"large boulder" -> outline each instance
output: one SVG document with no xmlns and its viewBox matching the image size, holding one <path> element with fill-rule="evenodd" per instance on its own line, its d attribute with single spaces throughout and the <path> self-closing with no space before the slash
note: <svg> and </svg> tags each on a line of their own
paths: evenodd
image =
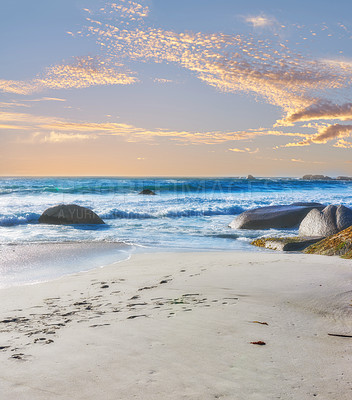
<svg viewBox="0 0 352 400">
<path fill-rule="evenodd" d="M 332 235 L 345 229 L 352 225 L 352 211 L 351 209 L 341 205 L 337 206 L 333 205 L 329 205 L 321 211 L 316 209 L 310 211 L 300 224 L 299 231 L 299 236 L 322 236 L 324 237 Z"/>
<path fill-rule="evenodd" d="M 67 205 L 60 205 L 53 207 L 49 208 L 43 212 L 39 219 L 39 223 L 54 224 L 58 225 L 71 224 L 104 224 L 104 221 L 96 214 L 92 210 L 73 204 Z"/>
<path fill-rule="evenodd" d="M 319 203 L 295 203 L 288 205 L 272 206 L 262 207 L 246 211 L 241 214 L 230 223 L 229 227 L 236 229 L 251 229 L 255 230 L 275 228 L 290 228 L 298 226 L 308 213 L 313 209 L 323 209 L 325 206 Z"/>
</svg>

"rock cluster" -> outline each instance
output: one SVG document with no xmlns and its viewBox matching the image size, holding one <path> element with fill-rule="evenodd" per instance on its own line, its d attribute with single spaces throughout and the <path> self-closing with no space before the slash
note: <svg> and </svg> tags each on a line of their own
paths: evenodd
<svg viewBox="0 0 352 400">
<path fill-rule="evenodd" d="M 320 175 L 315 175 L 307 174 L 309 175 L 305 175 L 301 178 L 304 180 L 332 180 L 332 178 L 328 176 Z"/>
</svg>

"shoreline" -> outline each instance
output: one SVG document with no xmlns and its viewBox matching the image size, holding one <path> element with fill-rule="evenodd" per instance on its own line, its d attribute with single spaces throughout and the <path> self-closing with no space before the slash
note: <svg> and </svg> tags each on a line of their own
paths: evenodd
<svg viewBox="0 0 352 400">
<path fill-rule="evenodd" d="M 101 240 L 103 241 L 73 241 L 51 242 L 17 243 L 0 244 L 0 262 L 1 266 L 0 275 L 0 291 L 10 287 L 19 287 L 44 283 L 59 279 L 79 273 L 83 273 L 102 268 L 124 261 L 135 254 L 171 253 L 216 252 L 242 252 L 242 250 L 204 249 L 187 249 L 167 247 L 147 247 L 135 244 Z M 250 245 L 248 252 L 258 253 L 266 250 Z M 19 280 L 15 281 L 17 276 Z"/>
<path fill-rule="evenodd" d="M 1 394 L 8 399 L 130 399 L 252 399 L 270 398 L 297 399 L 319 398 L 333 400 L 350 398 L 352 387 L 349 377 L 352 371 L 351 339 L 328 335 L 333 334 L 352 335 L 352 270 L 350 261 L 321 256 L 259 252 L 173 252 L 134 254 L 130 259 L 101 268 L 66 276 L 46 283 L 0 289 L 0 361 L 4 367 L 0 375 Z M 264 341 L 263 347 L 250 343 Z"/>
</svg>

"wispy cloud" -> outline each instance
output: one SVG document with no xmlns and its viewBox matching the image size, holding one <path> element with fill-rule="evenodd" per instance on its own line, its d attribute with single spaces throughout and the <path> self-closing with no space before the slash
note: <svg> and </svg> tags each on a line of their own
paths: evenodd
<svg viewBox="0 0 352 400">
<path fill-rule="evenodd" d="M 297 133 L 263 129 L 243 131 L 195 131 L 164 129 L 150 129 L 135 126 L 131 124 L 108 122 L 91 122 L 69 121 L 65 119 L 31 114 L 27 113 L 7 112 L 0 112 L 0 129 L 8 129 L 9 125 L 12 129 L 21 130 L 25 132 L 36 132 L 33 137 L 40 142 L 44 141 L 53 143 L 74 140 L 89 140 L 107 136 L 114 137 L 112 136 L 122 137 L 129 141 L 143 141 L 147 142 L 159 139 L 167 139 L 182 143 L 199 144 L 217 144 L 226 142 L 246 140 L 260 136 L 287 136 L 295 138 L 302 138 L 307 139 L 307 135 Z M 244 148 L 244 151 L 251 153 L 257 153 L 259 149 Z M 230 151 L 236 151 L 233 147 Z M 73 136 L 78 134 L 82 136 Z"/>
<path fill-rule="evenodd" d="M 283 120 L 281 122 L 282 125 L 303 121 L 320 120 L 339 120 L 343 121 L 352 120 L 352 102 L 341 104 L 342 105 L 335 104 L 329 101 L 320 101 L 320 102 L 313 104 L 306 108 L 295 112 L 289 115 Z"/>
<path fill-rule="evenodd" d="M 172 83 L 173 81 L 173 80 L 162 78 L 154 78 L 153 80 L 154 82 L 163 84 L 164 83 Z"/>
<path fill-rule="evenodd" d="M 281 108 L 286 117 L 273 126 L 292 125 L 298 122 L 320 119 L 329 119 L 348 120 L 351 115 L 351 103 L 347 102 L 339 106 L 331 99 L 338 94 L 347 95 L 352 79 L 352 69 L 350 64 L 331 60 L 305 58 L 302 54 L 296 53 L 289 48 L 286 42 L 281 42 L 279 38 L 271 40 L 237 35 L 194 33 L 180 33 L 159 28 L 149 27 L 145 23 L 128 27 L 121 25 L 126 15 L 120 12 L 123 2 L 117 7 L 105 7 L 101 14 L 96 14 L 87 29 L 86 36 L 95 37 L 97 44 L 106 50 L 106 57 L 118 60 L 125 58 L 131 61 L 174 63 L 190 71 L 203 82 L 224 92 L 247 93 Z M 264 14 L 245 16 L 246 22 L 257 28 L 280 26 L 275 18 Z M 115 13 L 116 22 L 111 23 L 111 13 Z M 312 36 L 317 34 L 312 31 Z"/>
<path fill-rule="evenodd" d="M 347 125 L 335 124 L 333 125 L 325 126 L 318 130 L 318 134 L 313 137 L 312 141 L 316 143 L 325 143 L 329 140 L 337 138 L 346 137 L 348 137 L 352 131 L 352 125 Z"/>
<path fill-rule="evenodd" d="M 53 143 L 72 142 L 79 141 L 92 140 L 97 138 L 98 136 L 90 134 L 77 134 L 58 133 L 53 131 L 47 134 L 45 133 L 38 133 L 33 134 L 33 139 L 37 139 L 38 142 L 43 143 Z"/>
<path fill-rule="evenodd" d="M 205 83 L 227 92 L 242 92 L 261 96 L 265 101 L 280 107 L 288 114 L 307 108 L 323 97 L 327 90 L 347 88 L 352 80 L 352 70 L 345 69 L 339 64 L 319 60 L 307 59 L 289 49 L 284 42 L 257 39 L 240 35 L 193 33 L 179 33 L 158 28 L 152 28 L 145 25 L 125 29 L 120 26 L 120 15 L 116 13 L 116 22 L 113 26 L 108 18 L 113 10 L 106 7 L 101 15 L 96 15 L 95 21 L 88 26 L 86 36 L 96 36 L 97 44 L 105 49 L 108 58 L 120 60 L 124 57 L 134 61 L 175 63 L 192 72 Z M 265 26 L 275 23 L 275 19 L 264 15 L 247 17 L 249 22 L 258 26 Z"/>
<path fill-rule="evenodd" d="M 27 95 L 49 89 L 62 89 L 83 88 L 100 85 L 128 85 L 136 82 L 137 78 L 132 76 L 129 71 L 123 71 L 118 68 L 109 67 L 105 65 L 105 61 L 101 61 L 97 58 L 89 57 L 76 57 L 73 63 L 67 64 L 61 64 L 50 67 L 42 74 L 31 80 L 27 81 L 0 80 L 0 91 L 8 93 Z"/>
<path fill-rule="evenodd" d="M 31 102 L 36 102 L 49 101 L 66 102 L 66 99 L 61 98 L 45 97 L 41 97 L 43 98 L 32 99 L 28 100 L 28 99 L 22 101 Z"/>
<path fill-rule="evenodd" d="M 332 146 L 340 148 L 351 149 L 352 147 L 352 143 L 347 141 L 343 139 L 340 139 Z"/>
<path fill-rule="evenodd" d="M 256 150 L 252 150 L 249 148 L 240 149 L 238 148 L 229 148 L 228 151 L 243 153 L 255 154 L 255 153 L 259 152 L 259 148 L 254 149 Z"/>
<path fill-rule="evenodd" d="M 263 14 L 259 14 L 261 15 L 252 16 L 248 16 L 244 17 L 245 22 L 252 25 L 255 28 L 260 28 L 269 27 L 275 25 L 277 22 L 275 18 L 270 16 L 267 16 Z"/>
<path fill-rule="evenodd" d="M 284 117 L 269 129 L 227 132 L 218 131 L 206 132 L 195 132 L 139 128 L 132 125 L 112 123 L 83 123 L 50 118 L 35 122 L 31 115 L 28 121 L 19 119 L 13 122 L 15 126 L 31 123 L 49 136 L 52 132 L 69 134 L 82 133 L 82 138 L 76 140 L 88 140 L 84 133 L 125 136 L 132 140 L 149 140 L 160 137 L 192 143 L 215 143 L 240 140 L 262 136 L 281 136 L 290 138 L 290 143 L 279 147 L 294 147 L 307 146 L 313 143 L 326 143 L 330 140 L 344 138 L 350 135 L 349 125 L 316 126 L 314 133 L 287 132 L 277 129 L 280 125 L 293 126 L 303 121 L 326 120 L 346 121 L 352 119 L 352 101 L 348 101 L 352 77 L 352 63 L 341 60 L 308 58 L 289 48 L 287 42 L 282 42 L 280 38 L 263 40 L 254 36 L 183 32 L 177 32 L 148 25 L 149 9 L 144 1 L 119 0 L 103 7 L 97 13 L 87 8 L 87 28 L 77 33 L 94 38 L 99 49 L 100 57 L 78 57 L 73 62 L 54 65 L 32 79 L 26 81 L 0 80 L 0 92 L 28 95 L 50 89 L 74 89 L 100 85 L 129 85 L 138 81 L 137 76 L 123 66 L 122 62 L 172 63 L 183 68 L 205 84 L 224 92 L 249 94 L 260 100 L 279 107 Z M 246 22 L 256 28 L 272 27 L 279 25 L 275 18 L 264 14 L 245 16 Z M 33 101 L 61 101 L 55 98 L 44 97 Z M 168 79 L 154 78 L 155 83 L 169 83 Z M 302 129 L 299 125 L 294 131 Z M 344 98 L 342 102 L 336 100 Z"/>
</svg>

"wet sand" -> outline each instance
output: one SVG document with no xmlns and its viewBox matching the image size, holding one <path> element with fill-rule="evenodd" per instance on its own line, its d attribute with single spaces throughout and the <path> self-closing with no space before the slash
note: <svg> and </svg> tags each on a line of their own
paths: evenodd
<svg viewBox="0 0 352 400">
<path fill-rule="evenodd" d="M 44 283 L 0 290 L 0 394 L 8 400 L 75 399 L 230 399 L 317 399 L 336 400 L 350 399 L 352 395 L 352 338 L 342 336 L 352 336 L 352 265 L 350 261 L 327 257 L 276 253 L 211 252 L 207 253 L 165 253 L 133 255 L 131 259 L 102 268 Z"/>
</svg>

